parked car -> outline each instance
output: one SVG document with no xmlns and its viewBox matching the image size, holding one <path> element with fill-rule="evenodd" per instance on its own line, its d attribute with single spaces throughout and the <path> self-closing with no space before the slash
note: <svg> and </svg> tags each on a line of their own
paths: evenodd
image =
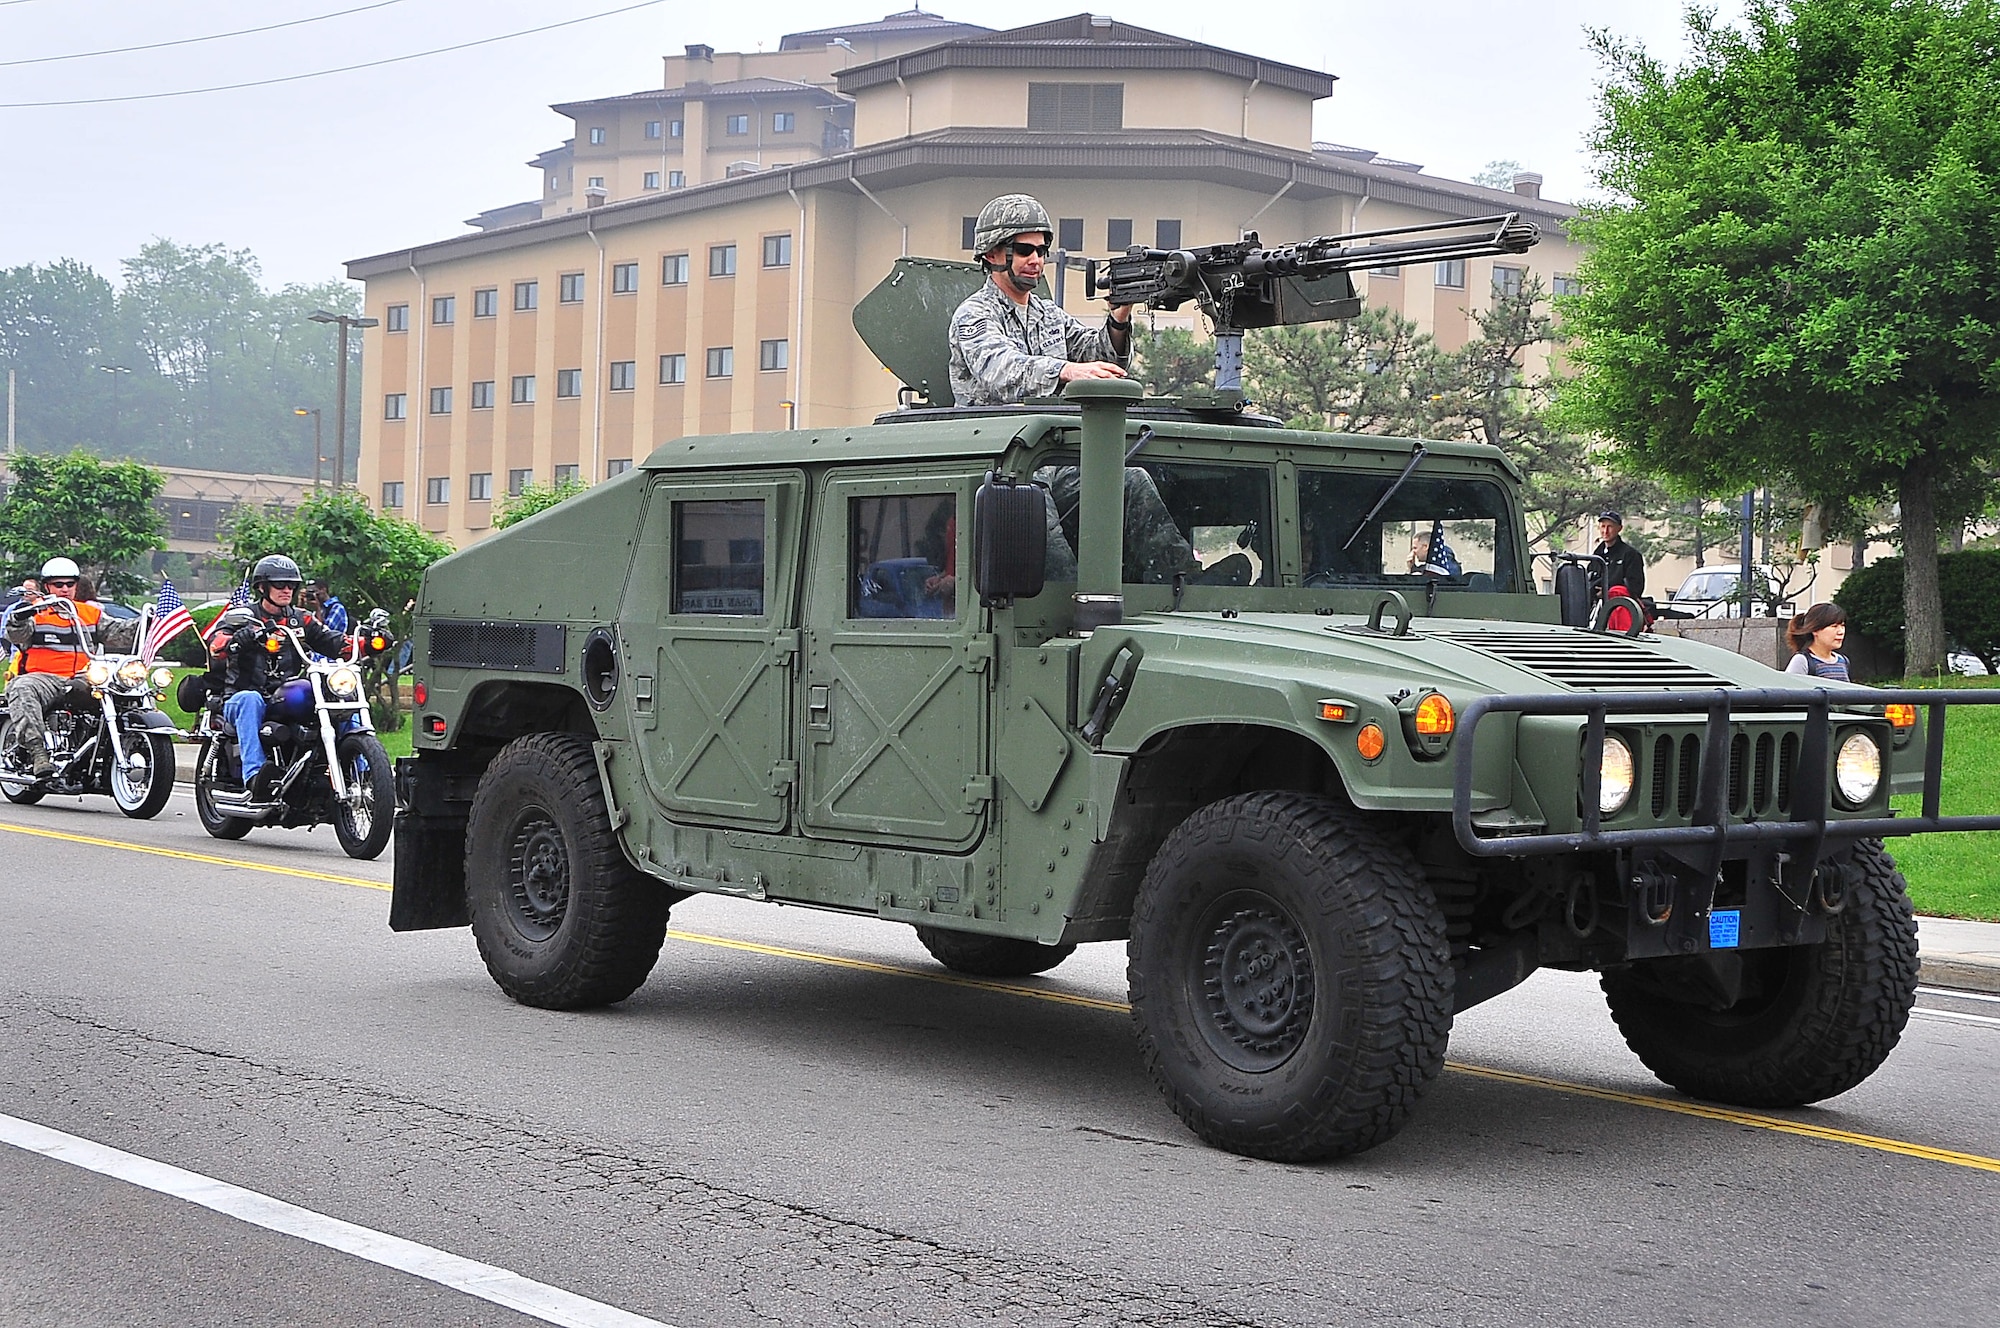
<svg viewBox="0 0 2000 1328">
<path fill-rule="evenodd" d="M 1666 617 L 1736 617 L 1744 614 L 1740 593 L 1740 569 L 1734 565 L 1697 568 L 1678 586 L 1670 591 L 1666 603 Z M 1750 613 L 1753 617 L 1772 616 L 1772 600 L 1778 600 L 1777 617 L 1791 617 L 1796 609 L 1791 601 L 1778 598 L 1783 585 L 1769 566 L 1757 569 L 1764 583 L 1761 592 L 1753 594 Z"/>
</svg>

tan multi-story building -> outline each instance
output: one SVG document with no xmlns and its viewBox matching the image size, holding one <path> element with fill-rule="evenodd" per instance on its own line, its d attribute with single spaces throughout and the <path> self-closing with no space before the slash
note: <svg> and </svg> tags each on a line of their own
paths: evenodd
<svg viewBox="0 0 2000 1328">
<path fill-rule="evenodd" d="M 681 435 L 857 423 L 895 405 L 898 383 L 861 347 L 850 311 L 902 254 L 969 257 L 973 217 L 996 193 L 1033 192 L 1057 220 L 1060 249 L 1104 256 L 1134 243 L 1173 247 L 1231 240 L 1253 228 L 1272 241 L 1515 210 L 1542 226 L 1543 243 L 1522 258 L 1436 264 L 1356 277 L 1368 301 L 1398 310 L 1449 349 L 1465 343 L 1496 290 L 1532 275 L 1554 290 L 1570 280 L 1579 254 L 1562 229 L 1574 209 L 1539 198 L 1539 177 L 1521 176 L 1514 192 L 1428 177 L 1416 166 L 1312 140 L 1313 105 L 1333 92 L 1332 76 L 1088 15 L 992 33 L 918 14 L 787 38 L 771 54 L 719 55 L 702 46 L 668 62 L 666 90 L 565 106 L 580 128 L 537 220 L 505 225 L 509 208 L 489 214 L 491 230 L 350 262 L 379 326 L 366 332 L 360 484 L 371 497 L 463 545 L 486 531 L 497 501 L 530 481 L 601 480 Z M 702 173 L 680 188 L 648 188 L 657 158 L 645 135 L 680 105 L 682 171 Z M 790 116 L 798 152 L 730 130 L 731 115 Z M 1072 311 L 1092 316 L 1074 279 L 1064 291 Z M 713 69 L 704 97 L 692 97 L 702 64 Z"/>
</svg>

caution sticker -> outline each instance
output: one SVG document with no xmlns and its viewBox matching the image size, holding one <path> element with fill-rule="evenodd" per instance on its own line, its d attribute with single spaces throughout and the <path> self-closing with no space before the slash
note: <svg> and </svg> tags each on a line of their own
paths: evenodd
<svg viewBox="0 0 2000 1328">
<path fill-rule="evenodd" d="M 1741 910 L 1730 909 L 1711 912 L 1709 922 L 1709 944 L 1712 949 L 1738 948 L 1740 941 L 1740 930 Z"/>
</svg>

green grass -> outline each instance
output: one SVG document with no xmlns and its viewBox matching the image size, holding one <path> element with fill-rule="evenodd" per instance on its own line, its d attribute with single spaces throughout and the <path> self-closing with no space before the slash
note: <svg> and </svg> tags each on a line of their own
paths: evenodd
<svg viewBox="0 0 2000 1328">
<path fill-rule="evenodd" d="M 411 755 L 413 727 L 406 716 L 404 726 L 398 731 L 378 731 L 377 735 L 391 759 Z M 169 686 L 160 708 L 184 731 L 191 728 L 193 717 L 179 707 L 175 699 L 175 689 L 181 676 L 199 670 L 176 666 L 174 683 Z"/>
<path fill-rule="evenodd" d="M 1891 841 L 1888 846 L 1909 883 L 1911 897 L 1919 913 L 2000 922 L 2000 832 L 1979 831 L 1919 835 Z M 1940 811 L 1947 816 L 1995 812 L 1995 792 L 2000 789 L 2000 705 L 1955 707 L 1947 724 Z M 1944 678 L 1942 685 L 1952 687 L 2000 687 L 2000 678 Z M 1920 798 L 1908 796 L 1895 799 L 1896 809 L 1909 815 L 1920 811 Z M 1942 684 L 1936 679 L 1910 679 L 1904 686 L 1933 688 Z"/>
</svg>

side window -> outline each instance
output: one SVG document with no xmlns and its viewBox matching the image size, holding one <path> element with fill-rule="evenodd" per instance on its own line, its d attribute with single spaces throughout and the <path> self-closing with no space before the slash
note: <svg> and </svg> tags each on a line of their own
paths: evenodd
<svg viewBox="0 0 2000 1328">
<path fill-rule="evenodd" d="M 956 577 L 957 516 L 955 494 L 901 494 L 855 498 L 849 501 L 848 542 L 850 565 L 848 617 L 858 619 L 946 619 L 956 617 Z"/>
<path fill-rule="evenodd" d="M 675 554 L 670 613 L 761 617 L 765 611 L 765 505 L 762 498 L 674 502 L 673 526 Z"/>
<path fill-rule="evenodd" d="M 1268 586 L 1275 583 L 1272 508 L 1272 470 L 1264 466 L 1142 459 L 1125 470 L 1123 581 L 1129 584 L 1169 584 L 1178 573 L 1190 585 Z M 1038 469 L 1034 478 L 1048 485 L 1070 550 L 1075 548 L 1079 533 L 1080 474 L 1073 460 L 1062 458 Z"/>
</svg>

